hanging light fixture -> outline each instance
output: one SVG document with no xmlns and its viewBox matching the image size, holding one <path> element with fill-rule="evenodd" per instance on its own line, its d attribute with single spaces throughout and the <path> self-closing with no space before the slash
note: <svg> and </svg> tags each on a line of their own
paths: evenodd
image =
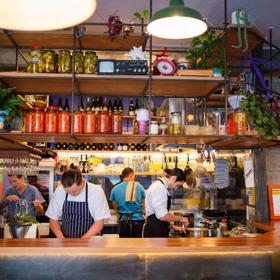
<svg viewBox="0 0 280 280">
<path fill-rule="evenodd" d="M 0 0 L 0 28 L 11 30 L 24 31 L 44 31 L 57 30 L 71 27 L 86 21 L 94 12 L 96 8 L 96 0 L 22 0 Z"/>
<path fill-rule="evenodd" d="M 152 35 L 162 38 L 171 39 L 178 39 L 191 38 L 203 34 L 207 29 L 207 25 L 203 20 L 201 14 L 197 11 L 188 7 L 184 6 L 184 0 L 171 0 L 169 7 L 162 9 L 155 13 L 147 27 L 148 32 Z"/>
</svg>

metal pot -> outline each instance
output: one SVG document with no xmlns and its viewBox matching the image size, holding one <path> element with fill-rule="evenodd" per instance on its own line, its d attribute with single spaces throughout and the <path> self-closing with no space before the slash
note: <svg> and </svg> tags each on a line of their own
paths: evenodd
<svg viewBox="0 0 280 280">
<path fill-rule="evenodd" d="M 31 222 L 24 222 L 20 223 L 9 223 L 9 229 L 10 233 L 13 238 L 24 238 L 27 233 L 29 229 L 32 224 Z"/>
<path fill-rule="evenodd" d="M 194 228 L 189 227 L 188 229 L 187 227 L 188 236 L 191 237 L 199 238 L 202 237 L 208 237 L 208 228 L 198 227 L 192 227 Z"/>
</svg>

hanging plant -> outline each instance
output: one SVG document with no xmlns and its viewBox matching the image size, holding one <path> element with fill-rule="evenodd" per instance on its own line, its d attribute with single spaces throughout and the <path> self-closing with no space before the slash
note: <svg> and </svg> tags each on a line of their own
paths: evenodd
<svg viewBox="0 0 280 280">
<path fill-rule="evenodd" d="M 266 140 L 270 140 L 274 137 L 279 136 L 279 126 L 277 121 L 276 114 L 273 109 L 271 103 L 266 99 L 264 95 L 260 94 L 255 94 L 239 89 L 237 93 L 246 97 L 240 102 L 240 107 L 246 114 L 247 122 L 252 122 L 253 126 L 258 132 L 261 137 Z"/>
</svg>

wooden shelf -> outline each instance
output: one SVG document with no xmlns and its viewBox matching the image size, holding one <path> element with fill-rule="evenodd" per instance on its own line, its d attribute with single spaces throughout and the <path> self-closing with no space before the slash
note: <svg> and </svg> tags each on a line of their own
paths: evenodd
<svg viewBox="0 0 280 280">
<path fill-rule="evenodd" d="M 144 33 L 132 33 L 128 36 L 119 35 L 112 38 L 108 34 L 104 33 L 99 33 L 87 32 L 77 40 L 76 48 L 87 49 L 92 50 L 113 51 L 128 51 L 133 48 L 133 45 L 137 47 L 142 46 L 144 50 L 145 48 L 148 37 L 148 35 Z M 14 40 L 19 48 L 31 48 L 32 45 L 41 45 L 47 49 L 73 49 L 73 32 L 71 31 L 40 32 L 21 32 L 15 31 L 10 34 Z M 7 35 L 1 29 L 0 36 L 0 47 L 14 47 Z"/>
<path fill-rule="evenodd" d="M 147 75 L 143 76 L 129 75 L 103 75 L 81 74 L 77 74 L 76 77 L 78 93 L 86 95 L 105 95 L 138 96 L 147 95 L 148 83 L 149 78 Z M 43 73 L 9 72 L 0 72 L 0 78 L 6 86 L 12 87 L 16 87 L 17 93 L 24 94 L 71 94 L 72 91 L 71 74 Z M 207 96 L 223 83 L 224 78 L 206 77 L 187 77 L 165 76 L 153 76 L 151 96 L 164 96 L 169 97 L 173 96 L 190 97 L 203 97 Z"/>
</svg>

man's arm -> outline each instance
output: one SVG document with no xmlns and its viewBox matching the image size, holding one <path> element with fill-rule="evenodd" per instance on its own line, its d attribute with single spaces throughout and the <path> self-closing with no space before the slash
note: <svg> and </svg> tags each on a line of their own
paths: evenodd
<svg viewBox="0 0 280 280">
<path fill-rule="evenodd" d="M 8 201 L 6 197 L 3 197 L 0 201 L 0 209 L 1 209 L 5 208 L 8 204 Z"/>
<path fill-rule="evenodd" d="M 188 219 L 183 217 L 184 216 L 174 215 L 170 213 L 168 213 L 159 219 L 162 221 L 170 222 L 174 222 L 176 221 L 180 222 L 185 225 L 188 226 L 189 222 Z"/>
<path fill-rule="evenodd" d="M 95 221 L 93 225 L 90 228 L 81 238 L 85 239 L 86 238 L 90 238 L 92 236 L 99 234 L 100 232 L 103 228 L 104 224 L 104 220 L 98 220 L 100 221 Z"/>
<path fill-rule="evenodd" d="M 61 230 L 61 228 L 60 224 L 58 220 L 55 220 L 50 218 L 50 228 L 57 238 L 61 238 L 61 239 L 65 238 Z"/>
<path fill-rule="evenodd" d="M 35 200 L 34 199 L 33 204 L 36 210 L 36 213 L 40 214 L 44 214 L 44 208 L 41 202 L 37 200 Z"/>
<path fill-rule="evenodd" d="M 117 202 L 113 200 L 112 203 L 112 205 L 114 209 L 116 212 L 117 218 L 120 219 L 120 214 L 118 210 Z"/>
</svg>

